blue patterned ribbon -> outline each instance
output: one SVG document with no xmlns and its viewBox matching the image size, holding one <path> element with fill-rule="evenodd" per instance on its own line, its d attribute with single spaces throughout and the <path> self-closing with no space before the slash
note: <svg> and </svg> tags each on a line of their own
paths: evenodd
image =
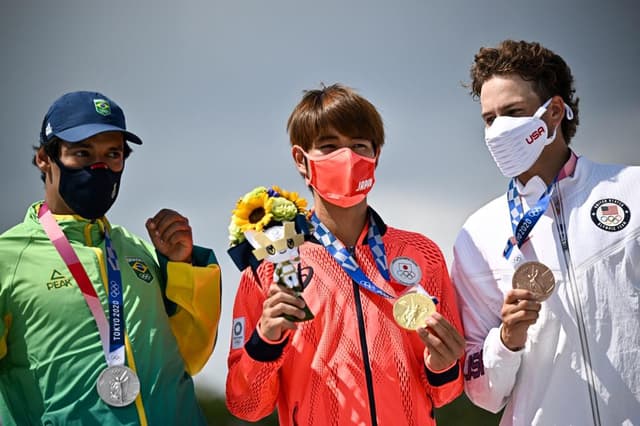
<svg viewBox="0 0 640 426">
<path fill-rule="evenodd" d="M 394 298 L 381 289 L 367 277 L 357 263 L 355 259 L 346 248 L 317 217 L 314 212 L 311 217 L 311 221 L 314 226 L 313 235 L 326 249 L 349 276 L 358 284 L 367 290 L 386 298 Z M 377 226 L 370 215 L 370 224 L 367 235 L 367 241 L 375 260 L 376 265 L 383 278 L 387 281 L 390 279 L 389 270 L 387 266 L 387 259 L 383 241 Z"/>
</svg>

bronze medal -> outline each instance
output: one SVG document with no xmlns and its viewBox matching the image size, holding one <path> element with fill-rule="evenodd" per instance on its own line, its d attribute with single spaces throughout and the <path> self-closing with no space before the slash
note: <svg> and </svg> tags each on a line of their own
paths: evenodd
<svg viewBox="0 0 640 426">
<path fill-rule="evenodd" d="M 396 322 L 402 327 L 409 330 L 416 330 L 426 326 L 426 319 L 437 310 L 435 304 L 430 296 L 417 292 L 410 292 L 398 298 L 393 305 L 393 314 Z"/>
<path fill-rule="evenodd" d="M 545 265 L 536 261 L 522 263 L 514 273 L 512 280 L 512 287 L 515 289 L 525 289 L 534 293 L 539 301 L 544 301 L 552 294 L 555 287 L 555 279 L 550 269 Z"/>
<path fill-rule="evenodd" d="M 97 381 L 96 387 L 99 395 L 102 400 L 109 405 L 117 407 L 121 407 L 131 404 L 136 398 L 140 390 L 140 383 L 138 378 L 134 372 L 129 368 L 125 366 L 108 366 L 100 375 Z"/>
</svg>

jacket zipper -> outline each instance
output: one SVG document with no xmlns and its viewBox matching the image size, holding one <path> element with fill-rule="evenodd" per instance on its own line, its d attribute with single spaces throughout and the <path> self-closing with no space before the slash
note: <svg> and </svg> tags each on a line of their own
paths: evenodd
<svg viewBox="0 0 640 426">
<path fill-rule="evenodd" d="M 591 408 L 591 412 L 594 426 L 601 426 L 599 410 L 594 378 L 588 340 L 582 307 L 579 296 L 579 292 L 569 249 L 562 199 L 557 181 L 555 187 L 556 195 L 553 199 L 553 210 L 555 222 L 562 248 L 565 265 L 568 276 L 570 296 L 574 306 L 576 320 L 585 367 Z"/>
<path fill-rule="evenodd" d="M 372 426 L 377 426 L 377 419 L 372 376 L 365 331 L 364 317 L 362 307 L 359 284 L 352 280 L 354 296 L 355 306 L 358 322 L 359 337 L 363 360 L 363 365 L 367 387 L 367 391 L 369 403 Z M 351 247 L 348 250 L 355 259 L 355 249 Z"/>
</svg>

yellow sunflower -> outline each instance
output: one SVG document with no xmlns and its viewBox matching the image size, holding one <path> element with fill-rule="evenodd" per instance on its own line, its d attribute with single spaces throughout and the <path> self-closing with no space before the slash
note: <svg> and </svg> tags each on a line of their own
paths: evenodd
<svg viewBox="0 0 640 426">
<path fill-rule="evenodd" d="M 233 223 L 243 231 L 251 230 L 262 231 L 266 225 L 268 225 L 272 219 L 272 201 L 266 192 L 259 192 L 242 198 L 238 203 L 233 213 L 232 219 Z"/>
</svg>

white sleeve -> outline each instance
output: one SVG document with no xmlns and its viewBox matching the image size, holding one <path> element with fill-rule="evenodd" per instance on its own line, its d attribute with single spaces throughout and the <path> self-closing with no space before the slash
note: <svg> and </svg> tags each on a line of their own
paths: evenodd
<svg viewBox="0 0 640 426">
<path fill-rule="evenodd" d="M 456 292 L 464 329 L 466 345 L 465 353 L 466 357 L 464 378 L 466 394 L 473 403 L 489 411 L 496 413 L 504 407 L 512 391 L 520 365 L 523 351 L 514 352 L 505 347 L 500 338 L 501 312 L 504 296 L 498 285 L 499 277 L 491 270 L 484 257 L 473 242 L 467 231 L 463 229 L 456 239 L 451 275 Z"/>
</svg>

